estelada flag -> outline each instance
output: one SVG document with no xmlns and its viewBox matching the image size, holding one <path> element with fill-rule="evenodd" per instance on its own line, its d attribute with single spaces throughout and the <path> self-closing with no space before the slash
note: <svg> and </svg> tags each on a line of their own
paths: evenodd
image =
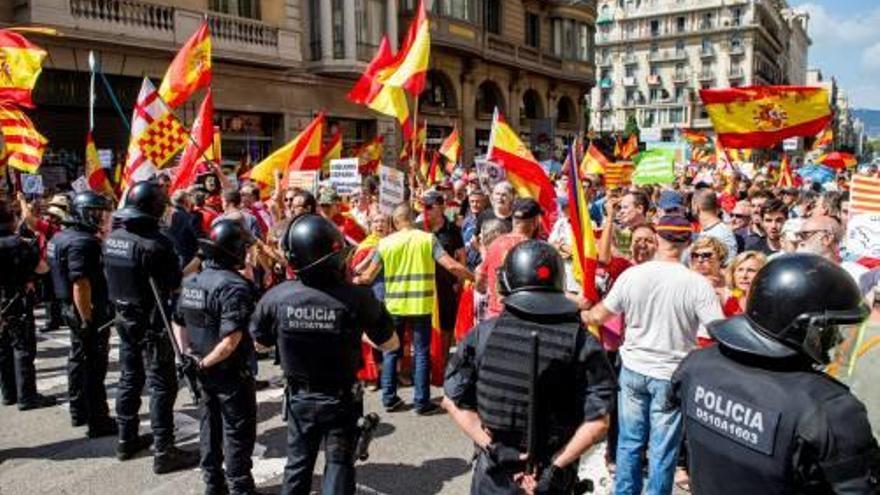
<svg viewBox="0 0 880 495">
<path fill-rule="evenodd" d="M 210 85 L 212 77 L 211 40 L 209 29 L 207 22 L 203 22 L 199 28 L 184 45 L 172 61 L 167 70 L 159 89 L 159 94 L 164 101 L 172 109 L 182 104 L 197 90 Z"/>
<path fill-rule="evenodd" d="M 176 172 L 169 187 L 169 194 L 179 189 L 188 187 L 194 183 L 197 175 L 199 160 L 204 153 L 213 146 L 214 136 L 213 116 L 214 112 L 213 98 L 212 93 L 209 89 L 200 107 L 198 114 L 191 130 L 192 140 L 188 142 L 179 162 Z"/>
<path fill-rule="evenodd" d="M 609 162 L 602 152 L 591 142 L 580 165 L 580 169 L 579 171 L 581 175 L 591 174 L 602 175 L 606 173 Z"/>
<path fill-rule="evenodd" d="M 342 134 L 341 130 L 337 129 L 326 144 L 322 146 L 321 156 L 322 170 L 329 170 L 330 160 L 338 159 L 341 158 L 342 152 Z"/>
<path fill-rule="evenodd" d="M 14 104 L 26 107 L 33 107 L 32 96 L 32 90 L 42 70 L 42 63 L 47 54 L 45 50 L 33 44 L 20 34 L 7 30 L 0 30 L 0 105 Z"/>
<path fill-rule="evenodd" d="M 93 137 L 92 132 L 88 131 L 86 138 L 85 161 L 85 175 L 89 189 L 97 193 L 102 194 L 110 198 L 115 198 L 116 193 L 108 177 L 106 169 L 102 166 Z"/>
<path fill-rule="evenodd" d="M 3 158 L 6 165 L 26 173 L 34 174 L 40 165 L 48 140 L 37 131 L 33 123 L 22 110 L 11 106 L 0 106 L 0 131 L 3 135 Z"/>
<path fill-rule="evenodd" d="M 282 180 L 286 183 L 287 175 L 292 170 L 316 170 L 320 168 L 321 160 L 321 146 L 325 116 L 322 111 L 306 128 L 291 141 L 280 148 L 255 166 L 250 172 L 250 179 L 262 184 L 261 195 L 268 196 L 275 187 L 275 175 L 280 172 L 283 176 Z"/>
<path fill-rule="evenodd" d="M 584 297 L 595 303 L 599 300 L 598 292 L 595 284 L 598 254 L 591 218 L 589 212 L 589 206 L 572 147 L 570 147 L 565 164 L 566 171 L 569 175 L 568 186 L 568 197 L 569 221 L 572 230 L 573 270 L 575 277 L 580 279 Z"/>
<path fill-rule="evenodd" d="M 450 163 L 454 164 L 458 163 L 459 157 L 460 159 L 461 149 L 460 136 L 457 125 L 456 125 L 440 146 L 440 154 L 444 156 Z"/>
<path fill-rule="evenodd" d="M 519 197 L 528 197 L 536 200 L 543 210 L 542 221 L 547 233 L 549 233 L 557 215 L 556 197 L 554 187 L 547 174 L 521 140 L 518 135 L 505 120 L 497 107 L 494 112 L 493 121 L 488 144 L 487 160 L 493 162 L 505 171 L 506 178 L 513 186 Z"/>
<path fill-rule="evenodd" d="M 403 88 L 409 93 L 417 96 L 424 90 L 430 55 L 430 45 L 431 41 L 429 23 L 424 4 L 424 0 L 420 0 L 415 16 L 411 22 L 398 53 L 393 64 L 395 70 L 382 74 L 382 82 L 386 85 Z"/>
<path fill-rule="evenodd" d="M 412 132 L 412 124 L 404 89 L 382 83 L 383 76 L 393 73 L 394 69 L 395 58 L 391 51 L 390 45 L 387 36 L 383 36 L 376 54 L 368 65 L 358 81 L 347 95 L 348 99 L 355 103 L 362 104 L 380 113 L 395 117 L 400 125 L 404 136 L 409 136 Z"/>
<path fill-rule="evenodd" d="M 861 213 L 880 214 L 880 178 L 872 177 L 857 174 L 852 177 L 850 189 L 850 212 L 855 213 Z"/>
<path fill-rule="evenodd" d="M 824 130 L 832 117 L 825 88 L 793 86 L 761 86 L 753 87 L 699 90 L 702 102 L 712 121 L 717 136 L 724 147 L 735 149 L 762 148 L 771 147 L 787 138 L 799 136 L 813 136 Z"/>
</svg>

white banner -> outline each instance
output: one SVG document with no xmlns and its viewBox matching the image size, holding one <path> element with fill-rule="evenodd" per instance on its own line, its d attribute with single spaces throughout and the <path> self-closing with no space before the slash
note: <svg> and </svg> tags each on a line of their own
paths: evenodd
<svg viewBox="0 0 880 495">
<path fill-rule="evenodd" d="M 317 191 L 318 179 L 318 171 L 314 170 L 309 171 L 290 171 L 288 179 L 288 187 L 304 189 L 313 193 L 314 195 Z"/>
<path fill-rule="evenodd" d="M 381 212 L 388 215 L 392 214 L 395 207 L 404 202 L 405 180 L 405 176 L 404 172 L 381 164 L 378 171 L 380 180 L 379 191 L 379 208 Z"/>
<path fill-rule="evenodd" d="M 880 215 L 876 214 L 856 214 L 849 219 L 845 242 L 847 253 L 859 257 L 880 258 Z"/>
<path fill-rule="evenodd" d="M 344 158 L 338 159 L 330 160 L 330 181 L 340 195 L 350 194 L 352 190 L 361 186 L 361 177 L 358 168 L 358 158 Z"/>
</svg>

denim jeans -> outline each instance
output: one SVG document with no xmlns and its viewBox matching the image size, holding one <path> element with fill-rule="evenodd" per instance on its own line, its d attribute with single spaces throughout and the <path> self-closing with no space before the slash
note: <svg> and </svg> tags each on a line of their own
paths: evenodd
<svg viewBox="0 0 880 495">
<path fill-rule="evenodd" d="M 621 370 L 619 382 L 618 412 L 619 428 L 616 462 L 615 495 L 640 495 L 642 491 L 642 456 L 647 444 L 648 470 L 647 495 L 666 495 L 671 494 L 678 450 L 681 442 L 682 428 L 681 414 L 679 409 L 669 409 L 667 397 L 671 384 L 670 380 L 655 379 L 630 370 L 624 366 Z"/>
<path fill-rule="evenodd" d="M 403 354 L 403 336 L 405 327 L 409 323 L 412 331 L 413 339 L 413 373 L 414 395 L 413 400 L 416 410 L 422 410 L 430 404 L 430 357 L 431 335 L 431 315 L 420 315 L 418 316 L 393 316 L 396 332 L 401 343 L 401 347 L 397 350 L 384 353 L 381 374 L 382 398 L 383 405 L 388 406 L 394 403 L 397 398 L 398 374 L 397 365 Z"/>
</svg>

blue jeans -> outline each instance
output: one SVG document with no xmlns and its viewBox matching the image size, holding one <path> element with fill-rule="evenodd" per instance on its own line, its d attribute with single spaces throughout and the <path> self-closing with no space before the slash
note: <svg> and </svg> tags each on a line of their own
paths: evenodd
<svg viewBox="0 0 880 495">
<path fill-rule="evenodd" d="M 671 494 L 678 451 L 682 434 L 681 412 L 677 409 L 668 407 L 667 397 L 671 386 L 670 380 L 655 379 L 630 370 L 623 366 L 619 380 L 620 388 L 618 404 L 619 431 L 616 458 L 617 464 L 615 486 L 615 495 L 640 495 L 642 491 L 642 455 L 647 444 L 648 470 L 647 495 L 666 495 Z"/>
<path fill-rule="evenodd" d="M 413 401 L 416 410 L 425 409 L 430 403 L 430 357 L 431 335 L 431 315 L 420 315 L 416 316 L 393 316 L 395 330 L 402 346 L 396 351 L 384 352 L 381 374 L 382 398 L 383 405 L 389 406 L 397 400 L 398 373 L 397 366 L 399 360 L 403 354 L 403 336 L 405 327 L 409 322 L 413 336 L 413 374 L 414 394 Z"/>
</svg>

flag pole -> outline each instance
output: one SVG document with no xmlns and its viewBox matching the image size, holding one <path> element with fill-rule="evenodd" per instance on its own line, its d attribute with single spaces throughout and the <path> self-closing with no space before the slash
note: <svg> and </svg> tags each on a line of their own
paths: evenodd
<svg viewBox="0 0 880 495">
<path fill-rule="evenodd" d="M 90 50 L 88 60 L 90 72 L 90 79 L 89 86 L 90 90 L 89 95 L 89 132 L 92 132 L 94 128 L 94 116 L 95 92 L 95 64 L 96 64 L 94 51 Z"/>
</svg>

